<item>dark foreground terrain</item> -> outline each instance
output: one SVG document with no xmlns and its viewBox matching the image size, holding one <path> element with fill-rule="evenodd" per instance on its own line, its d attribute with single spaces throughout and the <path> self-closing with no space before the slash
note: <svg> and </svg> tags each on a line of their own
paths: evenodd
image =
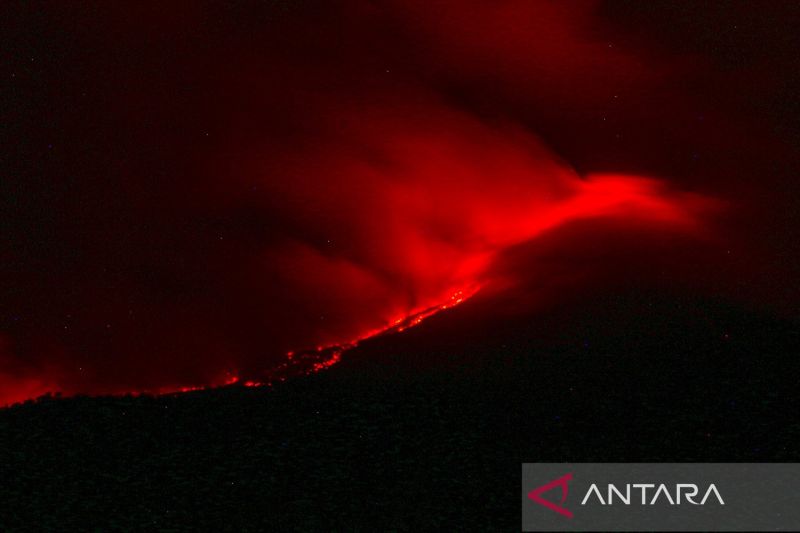
<svg viewBox="0 0 800 533">
<path fill-rule="evenodd" d="M 405 334 L 376 339 L 349 353 L 344 362 L 323 373 L 290 381 L 270 389 L 227 388 L 158 398 L 146 397 L 44 399 L 0 411 L 0 524 L 3 530 L 143 529 L 302 530 L 516 530 L 519 526 L 520 463 L 526 461 L 795 461 L 800 460 L 797 386 L 800 373 L 796 324 L 705 302 L 647 300 L 638 296 L 602 304 L 606 314 L 599 319 L 594 308 L 571 314 L 570 327 L 559 330 L 562 317 L 554 310 L 533 325 L 511 320 L 490 329 L 466 328 L 449 316 L 437 317 Z"/>
</svg>

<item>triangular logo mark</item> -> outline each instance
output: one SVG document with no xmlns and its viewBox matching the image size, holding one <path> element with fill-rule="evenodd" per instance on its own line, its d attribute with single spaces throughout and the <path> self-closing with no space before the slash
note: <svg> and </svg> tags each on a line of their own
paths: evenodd
<svg viewBox="0 0 800 533">
<path fill-rule="evenodd" d="M 560 486 L 562 494 L 561 501 L 561 506 L 565 503 L 568 492 L 568 483 L 573 477 L 573 473 L 569 473 L 563 476 L 537 488 L 528 493 L 528 498 L 535 502 L 569 518 L 573 518 L 573 513 L 567 509 L 550 501 L 546 500 L 541 497 L 542 494 L 552 489 Z"/>
</svg>

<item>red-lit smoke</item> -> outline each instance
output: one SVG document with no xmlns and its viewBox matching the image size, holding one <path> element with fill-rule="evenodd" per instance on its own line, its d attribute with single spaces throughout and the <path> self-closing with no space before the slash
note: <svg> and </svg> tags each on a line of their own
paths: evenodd
<svg viewBox="0 0 800 533">
<path fill-rule="evenodd" d="M 568 224 L 610 218 L 700 235 L 717 204 L 705 188 L 647 169 L 698 139 L 677 124 L 695 113 L 695 97 L 672 89 L 677 78 L 694 75 L 691 62 L 649 55 L 620 43 L 625 33 L 598 17 L 595 3 L 505 2 L 359 2 L 342 5 L 227 9 L 195 4 L 182 14 L 145 8 L 123 15 L 109 5 L 90 12 L 74 7 L 55 8 L 70 24 L 60 61 L 31 82 L 59 83 L 60 90 L 42 97 L 56 108 L 53 121 L 68 133 L 52 142 L 55 160 L 40 168 L 39 187 L 56 193 L 30 196 L 32 226 L 16 227 L 20 244 L 6 256 L 16 266 L 0 336 L 0 405 L 51 391 L 98 393 L 189 388 L 239 379 L 253 384 L 286 362 L 286 353 L 329 346 L 346 347 L 375 333 L 406 328 L 482 286 L 493 283 L 492 262 L 500 252 Z M 82 104 L 85 81 L 99 72 L 102 80 L 88 87 L 94 103 Z M 31 127 L 31 139 L 47 139 L 50 132 Z M 60 46 L 64 31 L 40 37 Z M 661 164 L 672 177 L 683 169 Z"/>
</svg>

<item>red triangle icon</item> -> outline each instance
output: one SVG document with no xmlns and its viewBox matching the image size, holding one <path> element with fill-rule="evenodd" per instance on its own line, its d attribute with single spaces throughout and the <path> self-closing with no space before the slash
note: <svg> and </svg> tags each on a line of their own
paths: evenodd
<svg viewBox="0 0 800 533">
<path fill-rule="evenodd" d="M 568 483 L 573 477 L 573 473 L 569 473 L 563 476 L 537 488 L 528 493 L 528 498 L 535 502 L 548 508 L 568 518 L 573 518 L 573 513 L 567 509 L 550 501 L 546 500 L 541 497 L 543 493 L 560 486 L 562 494 L 561 501 L 561 506 L 565 503 L 568 492 Z"/>
</svg>

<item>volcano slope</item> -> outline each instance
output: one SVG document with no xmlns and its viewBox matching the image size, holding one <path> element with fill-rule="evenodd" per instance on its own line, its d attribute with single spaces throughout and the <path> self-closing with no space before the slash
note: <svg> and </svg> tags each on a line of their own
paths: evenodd
<svg viewBox="0 0 800 533">
<path fill-rule="evenodd" d="M 604 281 L 569 292 L 551 282 L 560 298 L 534 310 L 523 305 L 513 313 L 497 313 L 545 292 L 535 285 L 479 295 L 404 332 L 376 337 L 343 354 L 341 362 L 323 371 L 266 387 L 233 386 L 159 397 L 102 397 L 46 398 L 0 410 L 0 521 L 4 530 L 98 528 L 182 530 L 191 528 L 297 530 L 416 530 L 446 527 L 470 530 L 514 529 L 519 525 L 519 463 L 541 461 L 797 461 L 800 426 L 792 416 L 800 407 L 796 392 L 800 368 L 797 324 L 772 312 L 710 295 L 701 295 L 634 279 L 640 265 L 596 274 Z"/>
</svg>

